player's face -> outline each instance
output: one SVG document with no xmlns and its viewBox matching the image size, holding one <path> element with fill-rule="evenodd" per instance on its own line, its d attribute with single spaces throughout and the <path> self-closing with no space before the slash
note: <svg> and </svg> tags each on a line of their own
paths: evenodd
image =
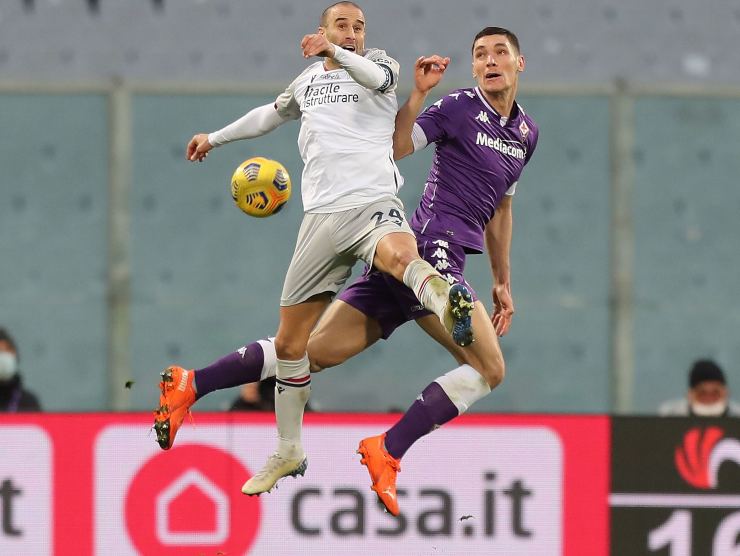
<svg viewBox="0 0 740 556">
<path fill-rule="evenodd" d="M 319 31 L 324 33 L 329 41 L 334 44 L 338 45 L 345 49 L 362 55 L 364 51 L 365 35 L 365 23 L 362 11 L 350 5 L 340 5 L 333 8 L 328 15 L 326 27 L 320 27 Z"/>
<path fill-rule="evenodd" d="M 475 43 L 473 50 L 473 60 L 472 64 L 473 74 L 481 90 L 488 93 L 500 93 L 516 86 L 519 72 L 523 71 L 525 63 L 524 57 L 519 54 L 505 35 L 490 35 L 479 38 Z"/>
</svg>

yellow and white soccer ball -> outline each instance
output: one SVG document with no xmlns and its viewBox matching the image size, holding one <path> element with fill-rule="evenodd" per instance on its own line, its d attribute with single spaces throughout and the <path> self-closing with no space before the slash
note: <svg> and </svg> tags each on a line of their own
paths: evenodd
<svg viewBox="0 0 740 556">
<path fill-rule="evenodd" d="M 283 165 L 277 161 L 260 157 L 253 157 L 240 164 L 233 174 L 231 184 L 232 196 L 236 205 L 248 215 L 256 217 L 267 217 L 279 211 L 289 199 L 291 195 L 291 182 L 289 174 Z"/>
</svg>

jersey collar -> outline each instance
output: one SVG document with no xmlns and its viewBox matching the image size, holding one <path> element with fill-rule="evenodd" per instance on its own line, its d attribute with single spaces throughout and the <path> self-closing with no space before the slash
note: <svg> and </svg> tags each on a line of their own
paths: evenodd
<svg viewBox="0 0 740 556">
<path fill-rule="evenodd" d="M 515 99 L 513 104 L 511 116 L 508 118 L 500 115 L 491 105 L 487 100 L 480 89 L 476 85 L 475 90 L 478 97 L 481 101 L 497 118 L 501 126 L 504 127 L 508 124 L 516 121 L 522 112 L 518 104 Z"/>
</svg>

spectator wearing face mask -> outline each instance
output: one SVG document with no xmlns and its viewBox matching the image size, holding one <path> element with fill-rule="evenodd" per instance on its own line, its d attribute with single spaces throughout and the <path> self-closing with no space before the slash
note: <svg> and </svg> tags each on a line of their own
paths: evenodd
<svg viewBox="0 0 740 556">
<path fill-rule="evenodd" d="M 23 388 L 21 376 L 19 372 L 19 359 L 17 347 L 13 339 L 4 328 L 0 328 L 0 413 L 7 413 L 40 411 L 41 407 L 37 398 L 33 393 Z"/>
<path fill-rule="evenodd" d="M 713 360 L 703 359 L 695 362 L 689 372 L 688 389 L 686 398 L 664 402 L 659 409 L 659 414 L 666 416 L 735 417 L 740 416 L 740 405 L 730 399 L 730 394 L 725 375 L 721 368 Z"/>
</svg>

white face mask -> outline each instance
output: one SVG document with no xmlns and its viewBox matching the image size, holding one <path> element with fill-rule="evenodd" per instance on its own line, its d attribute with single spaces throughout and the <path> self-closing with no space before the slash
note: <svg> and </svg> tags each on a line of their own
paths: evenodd
<svg viewBox="0 0 740 556">
<path fill-rule="evenodd" d="M 0 351 L 0 381 L 7 381 L 15 377 L 17 370 L 17 358 L 15 354 L 7 351 Z"/>
<path fill-rule="evenodd" d="M 721 400 L 711 404 L 691 403 L 691 410 L 694 415 L 705 417 L 720 416 L 727 410 L 727 403 Z"/>
</svg>

